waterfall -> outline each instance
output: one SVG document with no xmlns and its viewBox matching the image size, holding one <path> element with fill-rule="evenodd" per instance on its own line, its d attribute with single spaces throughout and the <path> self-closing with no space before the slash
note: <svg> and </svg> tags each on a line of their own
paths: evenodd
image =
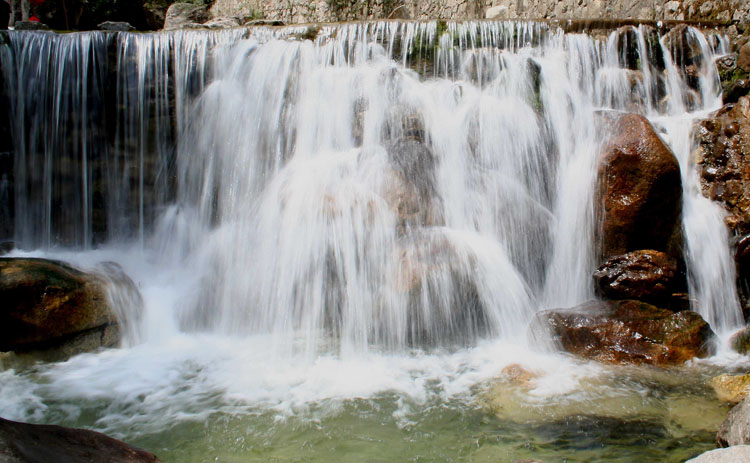
<svg viewBox="0 0 750 463">
<path fill-rule="evenodd" d="M 690 28 L 688 37 L 700 45 L 697 83 L 690 89 L 684 69 L 654 28 L 621 27 L 602 40 L 539 22 L 414 22 L 382 21 L 334 25 L 168 32 L 149 34 L 8 32 L 6 45 L 0 45 L 0 63 L 9 92 L 14 152 L 14 239 L 18 248 L 93 247 L 135 242 L 159 263 L 195 268 L 196 287 L 172 310 L 180 329 L 241 335 L 271 333 L 276 352 L 333 350 L 347 352 L 437 345 L 470 344 L 483 337 L 522 338 L 536 309 L 573 306 L 595 297 L 591 275 L 597 266 L 594 194 L 599 150 L 607 135 L 595 130 L 599 110 L 642 112 L 659 128 L 681 163 L 684 192 L 684 228 L 693 307 L 721 331 L 741 324 L 727 235 L 719 207 L 702 197 L 690 156 L 692 121 L 720 105 L 713 59 L 724 43 Z"/>
</svg>

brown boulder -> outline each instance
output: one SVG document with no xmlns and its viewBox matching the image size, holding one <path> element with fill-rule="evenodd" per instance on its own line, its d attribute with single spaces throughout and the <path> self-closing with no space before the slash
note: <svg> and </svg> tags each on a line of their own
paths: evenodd
<svg viewBox="0 0 750 463">
<path fill-rule="evenodd" d="M 20 352 L 75 346 L 87 350 L 105 345 L 110 346 L 119 342 L 119 324 L 111 305 L 108 289 L 109 280 L 101 276 L 82 272 L 64 263 L 42 259 L 12 258 L 0 258 L 0 300 L 4 301 L 0 309 L 0 350 Z M 91 335 L 99 344 L 92 346 L 90 340 Z M 128 290 L 137 291 L 129 286 Z"/>
<path fill-rule="evenodd" d="M 600 208 L 598 212 L 601 225 L 601 257 L 605 259 L 639 249 L 652 249 L 667 252 L 668 244 L 675 236 L 679 236 L 682 191 L 679 163 L 670 150 L 661 140 L 645 117 L 635 114 L 612 115 L 607 113 L 602 119 L 602 129 L 612 134 L 608 143 L 604 145 L 600 158 L 599 181 L 597 196 Z"/>
<path fill-rule="evenodd" d="M 713 334 L 708 324 L 696 312 L 684 311 L 675 313 L 642 302 L 628 301 L 593 301 L 573 308 L 543 311 L 536 314 L 531 325 L 532 332 L 550 334 L 564 350 L 579 356 L 607 363 L 626 364 L 648 364 L 661 365 L 680 364 L 695 357 L 704 357 L 710 354 L 708 341 Z"/>
<path fill-rule="evenodd" d="M 699 147 L 695 157 L 700 169 L 702 191 L 706 197 L 723 204 L 728 214 L 725 221 L 734 235 L 745 235 L 750 233 L 750 192 L 750 158 L 750 98 L 742 97 L 734 105 L 727 105 L 698 124 L 696 135 Z"/>
<path fill-rule="evenodd" d="M 91 462 L 110 463 L 155 463 L 160 461 L 155 455 L 100 433 L 88 430 L 69 428 L 52 425 L 37 425 L 10 421 L 0 418 L 0 461 L 10 463 L 87 463 Z"/>
<path fill-rule="evenodd" d="M 663 252 L 651 250 L 638 250 L 614 257 L 608 260 L 597 269 L 593 275 L 597 288 L 601 295 L 609 299 L 632 299 L 644 301 L 665 301 L 678 287 L 680 273 L 677 260 Z"/>
</svg>

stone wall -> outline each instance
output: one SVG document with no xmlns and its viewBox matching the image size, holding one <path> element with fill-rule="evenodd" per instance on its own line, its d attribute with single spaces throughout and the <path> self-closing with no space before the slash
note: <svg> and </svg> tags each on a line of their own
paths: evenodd
<svg viewBox="0 0 750 463">
<path fill-rule="evenodd" d="M 731 22 L 743 25 L 750 22 L 750 3 L 745 0 L 722 0 L 712 1 L 690 0 L 518 0 L 297 0 L 216 0 L 211 8 L 212 17 L 234 17 L 278 20 L 290 23 L 323 22 L 370 19 L 477 19 L 482 18 L 505 19 L 614 19 L 708 21 Z"/>
</svg>

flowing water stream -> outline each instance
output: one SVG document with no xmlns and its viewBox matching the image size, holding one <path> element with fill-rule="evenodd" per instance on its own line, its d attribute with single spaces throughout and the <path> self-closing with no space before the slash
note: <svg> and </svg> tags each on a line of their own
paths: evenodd
<svg viewBox="0 0 750 463">
<path fill-rule="evenodd" d="M 17 255 L 53 256 L 88 268 L 106 259 L 118 262 L 140 287 L 145 307 L 136 332 L 123 348 L 78 356 L 67 362 L 0 372 L 0 415 L 9 418 L 92 427 L 144 446 L 168 461 L 676 461 L 713 447 L 713 433 L 727 410 L 707 390 L 704 380 L 714 372 L 744 366 L 730 353 L 672 370 L 606 367 L 572 359 L 526 338 L 527 325 L 536 310 L 577 305 L 594 297 L 591 275 L 597 264 L 594 193 L 599 149 L 608 134 L 595 130 L 601 110 L 646 114 L 679 159 L 683 181 L 685 248 L 693 307 L 722 335 L 742 324 L 727 233 L 720 208 L 701 196 L 692 160 L 692 123 L 721 105 L 714 58 L 726 52 L 726 38 L 689 28 L 684 36 L 695 53 L 692 81 L 666 41 L 648 26 L 628 27 L 598 38 L 535 22 L 388 22 L 160 33 L 9 33 L 0 46 L 0 63 L 9 92 L 14 152 L 12 205 Z M 517 382 L 502 369 L 518 363 L 534 374 L 530 381 Z"/>
</svg>

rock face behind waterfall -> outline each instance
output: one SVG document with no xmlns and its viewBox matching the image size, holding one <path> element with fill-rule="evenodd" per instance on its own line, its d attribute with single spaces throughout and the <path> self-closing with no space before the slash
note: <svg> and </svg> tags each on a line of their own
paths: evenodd
<svg viewBox="0 0 750 463">
<path fill-rule="evenodd" d="M 679 233 L 682 189 L 679 164 L 672 152 L 661 140 L 645 117 L 635 114 L 614 115 L 604 114 L 602 118 L 602 129 L 612 133 L 609 141 L 604 145 L 600 159 L 598 195 L 594 198 L 599 200 L 601 229 L 601 255 L 603 259 L 639 249 L 652 249 L 660 251 L 667 251 L 670 239 Z"/>
<path fill-rule="evenodd" d="M 587 358 L 608 363 L 624 363 L 661 365 L 680 364 L 690 359 L 710 355 L 708 340 L 713 334 L 709 326 L 697 313 L 689 311 L 674 312 L 637 301 L 616 301 L 590 302 L 574 308 L 543 311 L 536 314 L 531 326 L 532 331 L 550 333 L 565 351 Z"/>
<path fill-rule="evenodd" d="M 155 455 L 94 431 L 50 425 L 38 425 L 11 421 L 0 418 L 0 461 L 7 463 L 79 463 L 90 462 L 145 463 L 156 463 L 160 461 Z"/>
<path fill-rule="evenodd" d="M 25 259 L 1 258 L 0 263 L 0 298 L 3 302 L 0 312 L 0 350 L 21 353 L 43 351 L 42 358 L 59 359 L 81 352 L 118 344 L 121 338 L 121 326 L 112 305 L 107 279 L 102 276 L 82 272 L 61 262 L 39 259 Z M 138 291 L 128 278 L 128 291 Z"/>
<path fill-rule="evenodd" d="M 698 125 L 696 134 L 699 144 L 696 160 L 700 169 L 702 190 L 707 197 L 724 205 L 728 213 L 725 222 L 736 235 L 744 235 L 750 233 L 750 183 L 750 97 L 742 97 L 736 104 L 725 106 Z"/>
<path fill-rule="evenodd" d="M 713 200 L 722 204 L 726 212 L 725 222 L 734 236 L 738 237 L 735 256 L 740 283 L 738 288 L 746 313 L 748 305 L 750 282 L 750 195 L 750 139 L 750 97 L 739 98 L 736 104 L 727 105 L 698 124 L 695 131 L 698 147 L 695 158 L 699 168 L 701 187 L 704 195 Z"/>
</svg>

